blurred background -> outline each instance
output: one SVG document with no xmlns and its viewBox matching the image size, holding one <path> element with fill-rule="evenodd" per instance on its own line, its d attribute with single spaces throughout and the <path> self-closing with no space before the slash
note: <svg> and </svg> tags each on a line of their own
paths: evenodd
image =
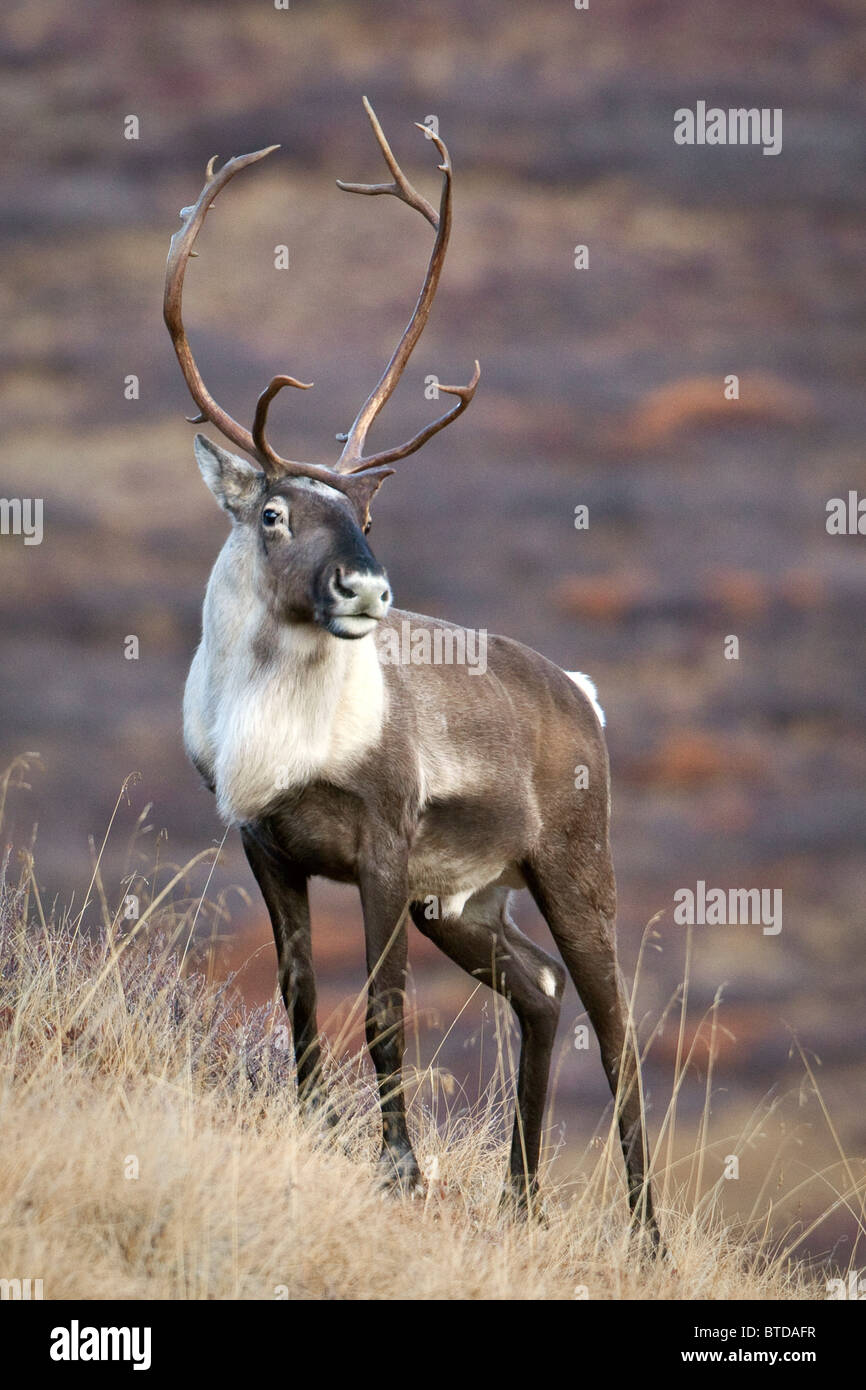
<svg viewBox="0 0 866 1390">
<path fill-rule="evenodd" d="M 197 198 L 207 161 L 280 142 L 281 151 L 234 182 L 207 223 L 186 280 L 185 320 L 198 362 L 216 399 L 248 424 L 256 395 L 278 370 L 316 382 L 311 393 L 282 393 L 271 412 L 271 437 L 283 454 L 325 462 L 388 358 L 414 301 L 429 251 L 429 228 L 394 200 L 347 198 L 333 182 L 386 176 L 360 103 L 368 94 L 410 179 L 435 197 L 434 153 L 411 123 L 435 114 L 455 164 L 455 231 L 432 319 L 370 446 L 402 441 L 438 410 L 424 399 L 424 376 L 465 381 L 477 355 L 484 375 L 471 410 L 390 479 L 377 500 L 372 544 L 389 571 L 399 606 L 505 633 L 594 678 L 608 718 L 622 963 L 631 977 L 646 924 L 660 912 L 642 969 L 637 1014 L 653 1025 L 683 978 L 686 932 L 672 920 L 674 890 L 695 885 L 783 889 L 783 928 L 695 927 L 686 1044 L 722 986 L 706 1179 L 716 1181 L 734 1135 L 765 1096 L 780 1103 L 724 1193 L 731 1216 L 747 1215 L 760 1191 L 777 1194 L 779 1231 L 835 1200 L 818 1171 L 840 1157 L 793 1043 L 806 1050 L 856 1178 L 866 1154 L 863 841 L 866 830 L 863 537 L 826 534 L 827 499 L 866 489 L 864 391 L 866 17 L 858 0 L 610 1 L 580 13 L 569 3 L 293 3 L 287 12 L 267 4 L 7 1 L 2 26 L 2 496 L 44 498 L 43 544 L 0 536 L 0 752 L 39 751 L 44 769 L 10 799 L 5 837 L 25 845 L 38 821 L 37 874 L 46 901 L 81 898 L 90 876 L 89 836 L 101 840 L 124 777 L 139 772 L 104 858 L 108 890 L 118 897 L 128 835 L 151 803 L 142 854 L 180 863 L 222 838 L 222 828 L 181 747 L 180 701 L 207 578 L 226 528 L 192 461 L 191 405 L 160 316 L 164 259 L 180 208 Z M 458 971 L 415 936 L 412 1060 L 443 1062 L 473 1098 L 490 1055 L 490 1006 Z M 256 1004 L 274 997 L 275 960 L 266 916 L 232 832 L 211 887 L 231 894 L 217 962 Z M 550 1130 L 560 1176 L 572 1176 L 608 1101 L 597 1050 L 572 1047 L 580 1003 L 568 992 Z M 320 884 L 314 894 L 322 1018 L 334 1032 L 365 976 L 357 895 Z M 783 149 L 675 146 L 673 111 L 701 100 L 710 106 L 783 108 Z M 650 1051 L 646 1076 L 654 1125 L 668 1097 L 678 1031 L 669 1021 Z M 848 1262 L 857 1224 L 845 1204 L 806 1237 L 804 1250 Z M 679 1107 L 686 1122 L 703 1109 L 707 1054 L 699 1039 Z M 543 942 L 547 932 L 528 903 L 519 921 Z M 739 375 L 740 401 L 724 400 L 724 377 Z M 724 637 L 739 636 L 740 660 L 724 659 Z M 277 244 L 289 246 L 290 269 L 274 269 Z M 575 246 L 589 246 L 589 269 L 574 269 Z M 577 505 L 589 506 L 589 529 L 574 529 Z M 123 138 L 127 116 L 138 116 L 139 139 Z M 127 636 L 139 637 L 139 659 L 125 659 Z"/>
</svg>

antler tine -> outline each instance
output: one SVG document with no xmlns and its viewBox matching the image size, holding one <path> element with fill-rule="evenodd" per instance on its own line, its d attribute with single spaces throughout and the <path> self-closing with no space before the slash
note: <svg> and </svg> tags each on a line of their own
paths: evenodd
<svg viewBox="0 0 866 1390">
<path fill-rule="evenodd" d="M 380 465 L 394 462 L 410 455 L 419 449 L 433 436 L 463 413 L 473 399 L 480 377 L 480 363 L 476 358 L 472 377 L 466 385 L 458 386 L 439 384 L 438 391 L 459 397 L 458 404 L 429 424 L 404 444 L 363 459 L 348 470 L 349 474 L 357 474 Z"/>
<path fill-rule="evenodd" d="M 434 229 L 438 227 L 439 215 L 429 202 L 407 180 L 392 151 L 379 121 L 368 99 L 365 95 L 362 101 L 384 159 L 394 179 L 391 184 L 370 184 L 352 183 L 337 179 L 337 185 L 343 191 L 373 196 L 385 194 L 396 196 L 421 213 Z M 427 127 L 414 123 L 435 141 L 444 161 L 448 163 L 447 150 L 439 138 L 433 136 Z"/>
<path fill-rule="evenodd" d="M 402 445 L 365 458 L 363 453 L 367 432 L 394 390 L 427 321 L 440 278 L 451 230 L 453 170 L 447 148 L 439 136 L 420 123 L 415 123 L 435 144 L 442 161 L 438 167 L 443 176 L 438 214 L 405 177 L 390 147 L 370 102 L 364 96 L 363 103 L 381 151 L 394 180 L 387 184 L 360 184 L 336 181 L 342 190 L 372 196 L 384 194 L 395 196 L 420 213 L 436 231 L 425 277 L 411 317 L 379 381 L 364 403 L 347 435 L 337 468 L 342 473 L 357 473 L 408 456 L 464 411 L 473 397 L 481 372 L 477 361 L 472 379 L 464 387 L 440 386 L 439 390 L 460 397 L 458 404 Z"/>
<path fill-rule="evenodd" d="M 284 387 L 289 386 L 304 390 L 312 389 L 313 383 L 305 383 L 287 375 L 279 375 L 274 377 L 257 399 L 251 435 L 256 456 L 260 459 L 265 458 L 276 468 L 285 465 L 286 461 L 281 459 L 272 448 L 265 436 L 267 416 L 271 401 Z"/>
<path fill-rule="evenodd" d="M 290 376 L 276 376 L 258 399 L 252 431 L 247 430 L 216 402 L 207 389 L 193 357 L 182 321 L 182 293 L 186 266 L 190 257 L 197 255 L 193 247 L 206 215 L 219 193 L 235 174 L 278 149 L 278 144 L 230 160 L 215 172 L 216 155 L 211 158 L 206 169 L 206 183 L 196 203 L 181 212 L 181 228 L 172 236 L 166 268 L 164 303 L 164 317 L 182 372 L 199 412 L 190 423 L 211 423 L 229 440 L 258 460 L 268 474 L 280 473 L 293 466 L 278 456 L 265 438 L 265 427 L 270 400 L 286 385 L 308 390 L 311 383 L 303 383 Z"/>
</svg>

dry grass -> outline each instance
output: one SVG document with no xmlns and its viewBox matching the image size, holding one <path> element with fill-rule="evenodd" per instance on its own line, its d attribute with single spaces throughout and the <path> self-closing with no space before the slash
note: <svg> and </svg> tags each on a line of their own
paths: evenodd
<svg viewBox="0 0 866 1390">
<path fill-rule="evenodd" d="M 434 1067 L 408 1074 L 407 1089 L 417 1150 L 433 1176 L 426 1200 L 383 1198 L 373 1179 L 378 1130 L 374 1088 L 364 1059 L 330 1056 L 331 1081 L 342 1116 L 338 1129 L 329 1132 L 299 1114 L 281 1006 L 246 1012 L 230 985 L 212 983 L 206 967 L 191 969 L 187 942 L 210 908 L 202 895 L 187 896 L 190 868 L 170 875 L 163 889 L 126 884 L 143 895 L 139 919 L 128 923 L 107 901 L 96 863 L 91 898 L 101 922 L 88 924 L 90 909 L 53 916 L 42 910 L 28 854 L 12 880 L 5 864 L 0 918 L 0 1276 L 43 1279 L 45 1298 L 634 1299 L 822 1298 L 828 1271 L 810 1272 L 781 1240 L 770 1244 L 766 1209 L 739 1232 L 724 1224 L 716 1188 L 702 1184 L 706 1114 L 699 1123 L 687 1171 L 671 1162 L 676 1089 L 655 1151 L 661 1220 L 674 1260 L 648 1263 L 627 1237 L 621 1163 L 611 1135 L 588 1152 L 577 1184 L 557 1188 L 548 1175 L 544 1222 L 517 1223 L 499 1210 L 512 1088 L 512 1046 L 504 1012 L 499 1015 L 499 1073 L 475 1106 L 455 1101 L 449 1078 Z M 853 1177 L 840 1157 L 837 1200 L 855 1206 Z"/>
</svg>

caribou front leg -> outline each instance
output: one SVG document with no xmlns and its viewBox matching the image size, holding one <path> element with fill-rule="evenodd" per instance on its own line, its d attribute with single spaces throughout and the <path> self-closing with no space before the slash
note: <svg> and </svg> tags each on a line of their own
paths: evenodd
<svg viewBox="0 0 866 1390">
<path fill-rule="evenodd" d="M 329 1106 L 321 1068 L 321 1056 L 316 1017 L 316 990 L 312 956 L 307 879 L 280 858 L 248 826 L 241 829 L 243 847 L 268 909 L 277 949 L 279 984 L 291 1025 L 296 1063 L 299 1101 L 304 1108 L 322 1110 L 328 1123 L 333 1124 L 336 1118 Z"/>
<path fill-rule="evenodd" d="M 360 875 L 360 889 L 364 920 L 367 968 L 369 981 L 366 1023 L 366 1038 L 377 1076 L 382 1116 L 382 1149 L 379 1161 L 381 1177 L 385 1184 L 413 1194 L 423 1189 L 422 1176 L 408 1136 L 402 1080 L 402 1065 L 404 1049 L 404 1000 L 407 960 L 408 885 L 405 860 L 399 867 L 368 866 Z"/>
</svg>

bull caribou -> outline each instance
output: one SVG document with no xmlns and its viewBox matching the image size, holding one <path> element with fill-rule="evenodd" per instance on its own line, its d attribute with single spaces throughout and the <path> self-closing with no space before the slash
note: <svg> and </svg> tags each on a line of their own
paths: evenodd
<svg viewBox="0 0 866 1390">
<path fill-rule="evenodd" d="M 430 651 L 467 633 L 456 625 L 395 610 L 387 573 L 369 546 L 371 502 L 395 464 L 413 454 L 469 407 L 480 377 L 478 361 L 467 384 L 438 386 L 454 404 L 402 444 L 366 454 L 367 433 L 392 394 L 426 324 L 441 276 L 452 224 L 452 163 L 442 138 L 421 125 L 440 156 L 441 194 L 436 208 L 408 182 L 366 97 L 363 104 L 392 179 L 376 184 L 337 182 L 349 194 L 393 196 L 413 208 L 435 233 L 425 275 L 411 318 L 378 382 L 361 407 L 332 466 L 279 457 L 265 435 L 269 405 L 280 390 L 310 385 L 280 374 L 261 392 L 248 430 L 211 397 L 191 353 L 181 313 L 184 274 L 207 212 L 232 177 L 270 155 L 276 145 L 208 167 L 205 185 L 172 239 L 166 270 L 164 316 L 185 381 L 200 412 L 192 423 L 210 422 L 245 458 L 197 434 L 193 448 L 204 479 L 232 526 L 207 584 L 201 636 L 183 696 L 185 746 L 227 826 L 237 826 L 276 936 L 280 988 L 290 1018 L 301 1102 L 319 1104 L 325 1094 L 312 962 L 308 883 L 316 875 L 358 886 L 362 905 L 369 981 L 365 1034 L 378 1079 L 382 1117 L 381 1177 L 386 1184 L 414 1192 L 423 1182 L 409 1136 L 401 1084 L 408 920 L 469 974 L 508 998 L 519 1022 L 521 1043 L 508 1189 L 523 1210 L 534 1204 L 550 1062 L 566 975 L 563 964 L 520 932 L 508 908 L 513 891 L 527 888 L 538 905 L 598 1037 L 604 1069 L 615 1097 L 633 1222 L 643 1222 L 658 1249 L 638 1080 L 639 1064 L 614 945 L 616 894 L 609 839 L 610 793 L 603 717 L 592 683 L 505 636 L 488 639 L 484 669 L 452 661 L 384 661 L 383 633 L 401 641 L 406 627 L 426 634 Z"/>
</svg>

